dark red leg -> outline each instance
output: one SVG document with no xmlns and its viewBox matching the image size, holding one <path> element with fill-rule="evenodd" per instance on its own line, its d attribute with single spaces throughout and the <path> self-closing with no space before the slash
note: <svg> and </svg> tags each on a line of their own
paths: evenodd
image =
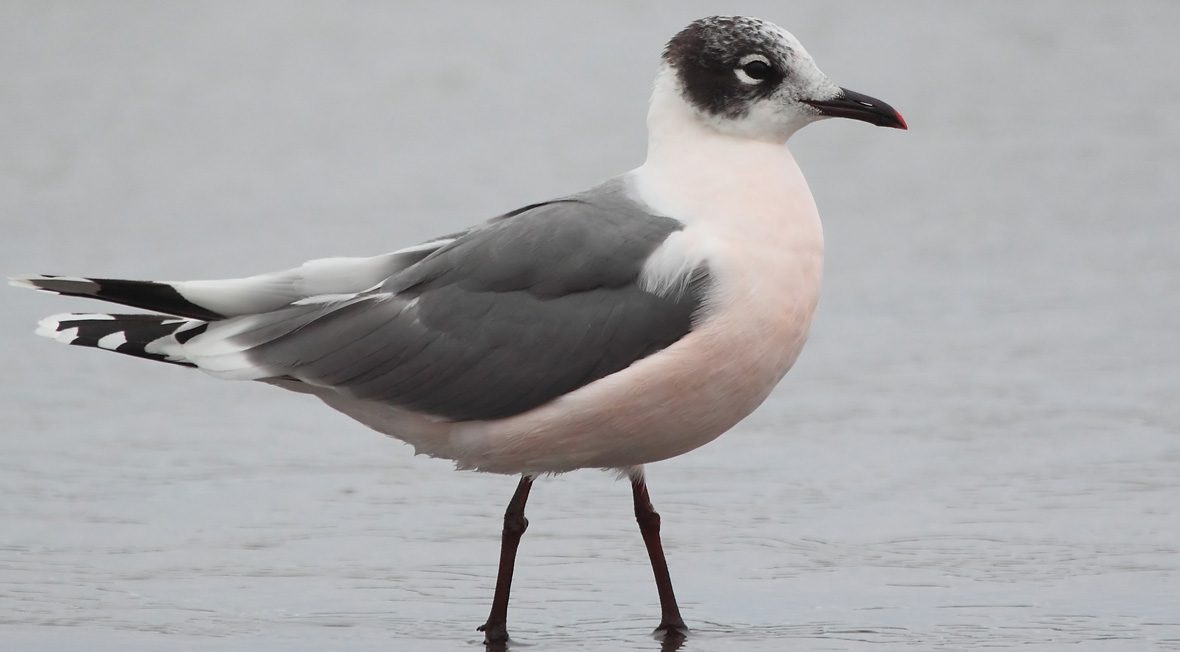
<svg viewBox="0 0 1180 652">
<path fill-rule="evenodd" d="M 528 521 L 523 514 L 533 480 L 528 476 L 522 476 L 517 488 L 505 512 L 498 575 L 491 610 L 486 623 L 477 629 L 485 633 L 485 644 L 499 644 L 508 641 L 506 623 L 509 597 L 516 555 L 520 540 L 528 525 Z"/>
<path fill-rule="evenodd" d="M 680 614 L 671 582 L 667 564 L 659 535 L 661 519 L 652 506 L 646 484 L 642 473 L 636 473 L 631 475 L 635 514 L 651 563 L 658 591 L 661 608 L 661 622 L 655 631 L 667 637 L 677 637 L 682 638 L 687 635 L 688 630 Z"/>
</svg>

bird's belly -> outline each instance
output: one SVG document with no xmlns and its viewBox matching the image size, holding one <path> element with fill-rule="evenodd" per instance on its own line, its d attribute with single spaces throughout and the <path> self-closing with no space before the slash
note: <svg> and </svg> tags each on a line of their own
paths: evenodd
<svg viewBox="0 0 1180 652">
<path fill-rule="evenodd" d="M 446 456 L 456 460 L 460 467 L 507 473 L 559 472 L 588 467 L 621 468 L 659 461 L 690 451 L 716 438 L 754 410 L 794 363 L 805 341 L 818 296 L 822 253 L 819 249 L 790 252 L 766 250 L 767 266 L 750 265 L 749 271 L 731 270 L 716 281 L 721 284 L 710 313 L 683 339 L 621 371 L 598 380 L 528 412 L 498 421 L 454 424 L 448 438 Z"/>
</svg>

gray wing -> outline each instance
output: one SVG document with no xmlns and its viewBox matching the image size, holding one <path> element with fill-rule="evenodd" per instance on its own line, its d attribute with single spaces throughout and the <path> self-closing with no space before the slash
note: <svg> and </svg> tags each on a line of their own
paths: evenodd
<svg viewBox="0 0 1180 652">
<path fill-rule="evenodd" d="M 623 368 L 679 340 L 690 330 L 708 280 L 704 269 L 695 270 L 687 291 L 663 296 L 640 289 L 639 280 L 645 260 L 681 223 L 645 212 L 616 187 L 606 186 L 596 191 L 515 211 L 468 232 L 385 282 L 381 288 L 331 305 L 293 305 L 246 324 L 223 323 L 233 331 L 225 334 L 255 370 L 252 377 L 292 377 L 315 385 L 331 387 L 356 398 L 380 401 L 453 420 L 501 418 L 526 411 Z M 219 337 L 215 328 L 193 341 Z"/>
</svg>

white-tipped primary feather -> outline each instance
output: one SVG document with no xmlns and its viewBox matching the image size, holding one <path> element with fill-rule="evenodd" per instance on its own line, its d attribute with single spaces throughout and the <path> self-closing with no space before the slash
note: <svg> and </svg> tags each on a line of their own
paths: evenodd
<svg viewBox="0 0 1180 652">
<path fill-rule="evenodd" d="M 64 344 L 69 344 L 77 338 L 78 334 L 78 328 L 73 328 L 62 330 L 58 329 L 62 321 L 68 317 L 72 317 L 72 315 L 64 314 L 58 314 L 43 319 L 39 321 L 34 334 L 51 339 Z"/>
<path fill-rule="evenodd" d="M 60 294 L 58 291 L 48 289 L 37 283 L 41 281 L 54 282 L 70 282 L 92 284 L 93 282 L 86 278 L 73 276 L 56 276 L 34 275 L 19 275 L 17 276 L 9 277 L 8 281 L 11 286 L 17 287 L 54 294 Z"/>
<path fill-rule="evenodd" d="M 76 327 L 60 330 L 58 329 L 63 321 L 71 322 L 85 320 L 101 321 L 114 320 L 113 316 L 106 314 L 97 314 L 60 313 L 41 319 L 38 324 L 34 334 L 65 344 L 71 344 L 78 336 L 80 330 Z"/>
<path fill-rule="evenodd" d="M 117 331 L 101 338 L 97 342 L 97 347 L 100 348 L 110 350 L 115 350 L 121 345 L 127 343 L 127 338 L 125 333 L 121 331 Z"/>
<path fill-rule="evenodd" d="M 18 277 L 9 277 L 8 280 L 9 285 L 16 287 L 35 290 L 40 290 L 32 281 L 34 277 L 16 276 Z"/>
</svg>

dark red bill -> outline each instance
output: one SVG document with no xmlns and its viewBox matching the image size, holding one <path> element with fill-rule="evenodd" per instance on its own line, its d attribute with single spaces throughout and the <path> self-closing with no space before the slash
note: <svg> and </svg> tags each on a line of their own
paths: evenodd
<svg viewBox="0 0 1180 652">
<path fill-rule="evenodd" d="M 807 104 L 813 107 L 826 116 L 846 118 L 864 121 L 875 125 L 906 130 L 907 124 L 901 115 L 887 103 L 872 97 L 846 89 L 840 88 L 840 94 L 833 98 L 822 100 L 802 100 Z"/>
</svg>

